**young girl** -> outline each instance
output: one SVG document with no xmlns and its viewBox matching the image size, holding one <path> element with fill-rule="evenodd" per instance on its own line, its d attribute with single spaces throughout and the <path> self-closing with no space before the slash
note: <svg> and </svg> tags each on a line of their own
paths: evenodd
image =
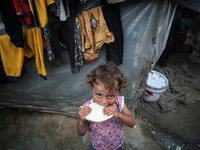
<svg viewBox="0 0 200 150">
<path fill-rule="evenodd" d="M 117 68 L 115 64 L 110 62 L 106 62 L 105 64 L 100 65 L 89 73 L 87 74 L 86 81 L 91 87 L 93 92 L 93 99 L 85 103 L 78 113 L 79 114 L 79 118 L 76 129 L 79 135 L 82 136 L 86 134 L 88 128 L 89 129 L 90 139 L 91 141 L 90 150 L 106 150 L 110 149 L 117 150 L 122 150 L 122 145 L 124 141 L 124 137 L 123 124 L 133 128 L 135 124 L 135 120 L 133 116 L 126 106 L 124 102 L 124 97 L 118 95 L 127 85 L 127 81 L 125 77 L 121 71 Z M 88 121 L 84 118 L 92 111 L 88 105 L 92 103 L 97 103 L 105 107 L 103 111 L 104 115 L 114 115 L 112 118 L 102 122 L 96 122 Z"/>
</svg>

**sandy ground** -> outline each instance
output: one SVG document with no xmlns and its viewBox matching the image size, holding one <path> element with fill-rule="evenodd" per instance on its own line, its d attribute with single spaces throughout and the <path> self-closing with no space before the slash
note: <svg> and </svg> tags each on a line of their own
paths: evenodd
<svg viewBox="0 0 200 150">
<path fill-rule="evenodd" d="M 88 135 L 81 137 L 77 134 L 76 129 L 77 118 L 69 116 L 57 114 L 28 112 L 8 109 L 9 110 L 0 110 L 0 150 L 85 150 L 89 149 L 89 140 Z M 136 126 L 133 128 L 129 128 L 125 126 L 125 138 L 124 149 L 127 150 L 176 150 L 196 150 L 200 149 L 200 121 L 199 123 L 200 106 L 200 102 L 189 105 L 180 105 L 172 111 L 165 113 L 160 113 L 151 107 L 148 102 L 142 101 L 139 109 L 140 115 L 136 117 Z M 189 51 L 183 51 L 176 55 L 172 55 L 168 63 L 173 64 L 177 63 L 177 58 L 179 58 L 179 63 L 189 61 L 187 58 Z M 189 68 L 195 73 L 200 74 L 200 69 L 198 65 L 191 62 Z"/>
</svg>

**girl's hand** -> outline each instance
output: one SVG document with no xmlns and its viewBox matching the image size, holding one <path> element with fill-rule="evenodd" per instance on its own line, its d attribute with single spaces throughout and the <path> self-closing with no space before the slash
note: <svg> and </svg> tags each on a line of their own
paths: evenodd
<svg viewBox="0 0 200 150">
<path fill-rule="evenodd" d="M 85 106 L 81 108 L 78 113 L 79 117 L 79 120 L 83 122 L 85 122 L 85 118 L 92 110 L 89 106 Z"/>
<path fill-rule="evenodd" d="M 119 115 L 119 111 L 117 110 L 118 109 L 113 106 L 108 106 L 106 107 L 105 107 L 103 111 L 104 115 L 109 115 L 107 116 L 114 115 L 117 119 Z"/>
</svg>

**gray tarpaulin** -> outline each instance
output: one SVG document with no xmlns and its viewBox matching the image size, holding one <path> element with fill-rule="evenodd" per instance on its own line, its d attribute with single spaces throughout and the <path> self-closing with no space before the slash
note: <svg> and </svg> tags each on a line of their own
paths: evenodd
<svg viewBox="0 0 200 150">
<path fill-rule="evenodd" d="M 12 83 L 0 84 L 0 105 L 2 108 L 9 107 L 25 109 L 37 111 L 60 113 L 72 115 L 76 116 L 80 106 L 88 100 L 92 98 L 92 93 L 90 87 L 86 85 L 84 78 L 88 72 L 98 65 L 106 60 L 105 53 L 107 47 L 103 46 L 96 62 L 91 64 L 87 63 L 83 65 L 83 66 L 78 74 L 72 74 L 67 50 L 62 49 L 62 55 L 63 65 L 59 66 L 52 66 L 45 55 L 45 65 L 48 81 L 41 79 L 37 72 L 34 59 L 25 64 L 27 72 L 24 76 L 21 77 L 19 81 Z M 128 0 L 121 3 L 121 16 L 124 33 L 124 57 L 123 64 L 118 67 L 125 73 L 125 74 L 129 81 L 128 88 L 121 93 L 125 98 L 126 103 L 129 107 L 134 105 L 137 98 L 142 92 L 138 90 L 141 83 L 147 75 L 151 63 L 153 61 L 152 68 L 161 54 L 165 46 L 168 36 L 174 13 L 176 9 L 176 5 L 172 2 L 165 0 L 144 0 L 142 1 Z"/>
</svg>

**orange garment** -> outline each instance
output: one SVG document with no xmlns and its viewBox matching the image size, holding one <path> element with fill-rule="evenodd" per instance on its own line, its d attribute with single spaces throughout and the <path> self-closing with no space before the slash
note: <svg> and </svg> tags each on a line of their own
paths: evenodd
<svg viewBox="0 0 200 150">
<path fill-rule="evenodd" d="M 2 61 L 3 66 L 6 74 L 8 76 L 16 77 L 20 77 L 21 76 L 21 72 L 23 64 L 24 53 L 24 49 L 20 47 L 16 47 L 10 40 L 10 39 L 9 35 L 2 35 L 4 36 L 0 36 L 0 50 Z"/>
<path fill-rule="evenodd" d="M 43 47 L 43 35 L 41 29 L 35 28 L 29 28 L 31 29 L 24 30 L 23 33 L 24 38 L 26 43 L 24 44 L 24 48 L 18 48 L 13 44 L 10 41 L 10 37 L 7 35 L 0 36 L 0 50 L 2 61 L 6 75 L 9 76 L 16 77 L 20 77 L 23 64 L 24 56 L 28 57 L 29 59 L 34 53 L 35 59 L 35 61 L 38 73 L 44 76 L 46 76 L 47 75 L 44 64 Z"/>
<path fill-rule="evenodd" d="M 24 42 L 24 56 L 27 58 L 31 58 L 34 54 L 30 47 L 28 46 L 27 42 Z"/>
<path fill-rule="evenodd" d="M 114 41 L 114 35 L 110 32 L 108 28 L 105 20 L 103 14 L 101 6 L 99 6 L 89 10 L 81 12 L 83 13 L 78 14 L 78 19 L 79 19 L 81 35 L 82 45 L 82 52 L 86 63 L 87 62 L 91 62 L 89 63 L 95 62 L 99 54 L 99 51 L 104 43 L 106 43 L 108 44 Z"/>
<path fill-rule="evenodd" d="M 29 46 L 32 50 L 34 55 L 35 55 L 35 61 L 38 73 L 44 76 L 46 76 L 47 75 L 44 63 L 43 46 L 43 37 L 42 30 L 38 28 L 34 27 L 36 28 L 31 28 L 24 31 L 24 34 L 25 40 Z"/>
<path fill-rule="evenodd" d="M 30 8 L 35 19 L 35 24 L 36 22 L 38 23 L 37 26 L 38 27 L 42 28 L 46 26 L 48 22 L 47 9 L 48 6 L 56 2 L 53 0 L 28 0 Z"/>
</svg>

